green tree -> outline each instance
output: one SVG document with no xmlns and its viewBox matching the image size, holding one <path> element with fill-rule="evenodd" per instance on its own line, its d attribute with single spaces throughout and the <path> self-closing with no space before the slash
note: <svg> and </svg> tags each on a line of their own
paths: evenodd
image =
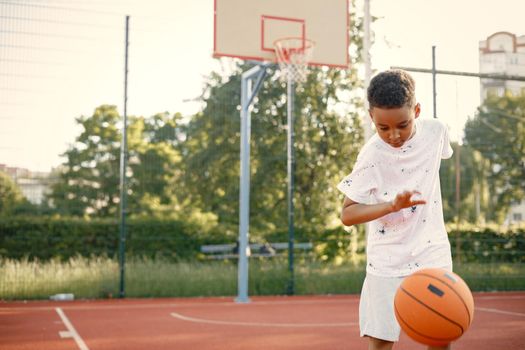
<svg viewBox="0 0 525 350">
<path fill-rule="evenodd" d="M 440 170 L 440 177 L 443 201 L 444 217 L 446 222 L 454 222 L 459 214 L 461 221 L 476 222 L 479 216 L 478 207 L 481 187 L 480 186 L 484 180 L 483 173 L 480 168 L 476 155 L 476 151 L 472 150 L 469 146 L 452 143 L 452 147 L 454 151 L 453 157 L 442 162 Z M 456 165 L 458 156 L 460 157 L 459 168 L 459 180 L 460 197 L 459 208 L 456 207 L 456 192 L 457 178 Z"/>
<path fill-rule="evenodd" d="M 340 212 L 341 198 L 335 189 L 336 183 L 349 171 L 363 140 L 358 114 L 362 111 L 362 87 L 357 75 L 357 67 L 360 62 L 361 29 L 359 20 L 352 20 L 352 66 L 348 69 L 311 68 L 306 83 L 296 89 L 295 104 L 295 148 L 296 154 L 295 177 L 295 218 L 297 225 L 313 229 L 332 225 Z M 186 129 L 186 140 L 183 147 L 184 169 L 184 185 L 191 191 L 188 195 L 194 204 L 217 215 L 221 224 L 237 225 L 239 200 L 240 88 L 241 73 L 252 67 L 250 63 L 238 63 L 232 75 L 226 78 L 217 73 L 211 75 L 203 95 L 205 107 L 203 111 L 193 116 Z M 261 87 L 252 110 L 250 222 L 253 231 L 287 230 L 286 134 L 286 85 L 274 77 L 275 70 L 271 69 Z"/>
<path fill-rule="evenodd" d="M 23 205 L 26 201 L 19 188 L 12 180 L 8 175 L 0 171 L 0 216 L 5 216 L 10 215 L 16 211 L 17 207 Z"/>
<path fill-rule="evenodd" d="M 104 105 L 95 109 L 91 117 L 81 117 L 76 120 L 83 129 L 72 146 L 63 155 L 68 159 L 60 168 L 58 176 L 59 180 L 53 185 L 50 197 L 54 206 L 59 213 L 70 215 L 116 216 L 119 209 L 120 195 L 120 173 L 121 117 L 114 106 Z M 173 216 L 173 211 L 179 209 L 176 188 L 176 179 L 180 177 L 180 153 L 177 147 L 182 137 L 179 122 L 182 117 L 179 113 L 171 116 L 167 113 L 159 113 L 149 118 L 129 116 L 127 130 L 128 148 L 127 187 L 128 211 L 131 215 L 140 216 L 156 214 Z"/>
<path fill-rule="evenodd" d="M 91 117 L 82 116 L 76 119 L 77 123 L 82 127 L 82 131 L 64 155 L 68 159 L 61 167 L 59 179 L 52 187 L 50 198 L 57 209 L 60 213 L 70 215 L 80 215 L 91 214 L 101 216 L 116 215 L 119 201 L 119 150 L 121 137 L 118 126 L 120 117 L 115 106 L 104 105 L 95 109 Z"/>
<path fill-rule="evenodd" d="M 508 93 L 503 96 L 489 96 L 478 110 L 476 116 L 467 122 L 465 129 L 465 140 L 468 145 L 479 152 L 486 162 L 485 173 L 490 190 L 489 201 L 489 212 L 494 213 L 493 220 L 501 220 L 506 213 L 512 201 L 521 201 L 525 195 L 525 94 L 515 96 Z"/>
<path fill-rule="evenodd" d="M 179 147 L 180 139 L 182 138 L 180 122 L 182 117 L 179 113 L 171 116 L 167 113 L 160 113 L 148 118 L 137 118 L 130 129 L 131 141 L 129 145 L 130 154 L 129 164 L 132 175 L 129 179 L 130 197 L 130 212 L 135 215 L 144 215 L 177 216 L 176 212 L 181 210 L 179 203 L 180 189 L 178 182 L 181 176 L 181 159 Z"/>
</svg>

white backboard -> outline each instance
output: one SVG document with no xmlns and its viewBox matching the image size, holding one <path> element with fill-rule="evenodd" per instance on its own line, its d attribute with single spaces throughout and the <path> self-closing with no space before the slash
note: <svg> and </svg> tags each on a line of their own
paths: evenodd
<svg viewBox="0 0 525 350">
<path fill-rule="evenodd" d="M 286 37 L 298 37 L 311 40 L 316 44 L 313 54 L 308 64 L 347 68 L 349 64 L 348 50 L 349 42 L 349 8 L 348 0 L 214 0 L 214 57 L 234 57 L 246 60 L 269 61 L 275 61 L 274 41 Z"/>
</svg>

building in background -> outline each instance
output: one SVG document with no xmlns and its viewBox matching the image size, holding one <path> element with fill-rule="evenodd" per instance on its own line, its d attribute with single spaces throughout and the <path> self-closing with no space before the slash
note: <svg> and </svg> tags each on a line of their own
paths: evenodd
<svg viewBox="0 0 525 350">
<path fill-rule="evenodd" d="M 521 76 L 525 77 L 525 35 L 518 36 L 512 33 L 506 32 L 498 32 L 491 35 L 485 40 L 479 42 L 479 63 L 480 73 L 491 73 L 503 75 Z M 505 92 L 509 92 L 515 95 L 525 94 L 525 82 L 521 81 L 485 79 L 481 79 L 480 91 L 482 103 L 489 95 L 503 96 Z M 513 203 L 505 220 L 506 224 L 519 223 L 523 223 L 525 220 L 525 201 Z"/>
<path fill-rule="evenodd" d="M 51 184 L 50 173 L 46 172 L 38 172 L 27 170 L 29 169 L 14 167 L 10 167 L 4 164 L 0 164 L 0 171 L 6 173 L 20 189 L 25 198 L 31 203 L 37 205 L 42 204 L 46 193 L 49 191 Z"/>
<path fill-rule="evenodd" d="M 488 37 L 487 39 L 479 42 L 479 61 L 480 73 L 489 73 L 521 76 L 525 76 L 525 35 L 520 36 L 507 32 L 497 32 Z M 508 80 L 481 79 L 481 102 L 490 94 L 495 94 L 502 97 L 506 90 L 516 94 L 525 93 L 525 82 Z"/>
</svg>

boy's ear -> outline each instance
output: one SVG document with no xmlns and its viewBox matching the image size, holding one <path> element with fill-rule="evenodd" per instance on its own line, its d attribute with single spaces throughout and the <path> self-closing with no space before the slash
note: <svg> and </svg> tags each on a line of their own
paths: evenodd
<svg viewBox="0 0 525 350">
<path fill-rule="evenodd" d="M 418 118 L 420 114 L 421 110 L 421 108 L 420 103 L 417 103 L 414 108 L 415 116 L 415 118 Z"/>
<path fill-rule="evenodd" d="M 371 110 L 371 108 L 369 109 L 368 110 L 369 115 L 373 122 L 372 108 Z"/>
</svg>

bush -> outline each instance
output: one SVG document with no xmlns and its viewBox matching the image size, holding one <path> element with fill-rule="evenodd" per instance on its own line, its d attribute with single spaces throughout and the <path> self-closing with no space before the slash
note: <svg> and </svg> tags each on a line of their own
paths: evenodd
<svg viewBox="0 0 525 350">
<path fill-rule="evenodd" d="M 455 259 L 464 262 L 525 262 L 525 230 L 519 230 L 512 232 L 503 232 L 499 233 L 488 229 L 480 231 L 471 230 L 469 231 L 451 231 L 449 237 L 452 247 L 452 253 Z"/>
<path fill-rule="evenodd" d="M 118 221 L 113 219 L 94 219 L 90 220 L 75 218 L 28 217 L 12 217 L 8 218 L 0 218 L 0 257 L 15 259 L 27 258 L 32 259 L 48 260 L 54 258 L 66 260 L 74 256 L 105 256 L 114 257 L 118 255 L 120 231 Z M 126 254 L 133 256 L 156 257 L 160 256 L 176 260 L 192 258 L 196 256 L 203 241 L 208 239 L 205 235 L 201 234 L 199 228 L 180 221 L 171 220 L 134 219 L 127 221 Z M 213 233 L 215 241 L 225 241 L 224 233 Z"/>
<path fill-rule="evenodd" d="M 0 218 L 0 258 L 19 259 L 23 258 L 45 260 L 56 258 L 64 260 L 77 256 L 89 257 L 98 256 L 114 258 L 118 256 L 120 231 L 118 221 L 114 219 L 94 219 L 18 216 Z M 237 242 L 237 227 L 217 228 L 210 231 L 196 224 L 176 220 L 135 218 L 127 221 L 126 255 L 131 257 L 164 258 L 173 261 L 199 259 L 200 245 L 211 244 L 232 243 Z M 486 229 L 482 231 L 469 230 L 451 231 L 449 237 L 455 259 L 464 262 L 500 262 L 521 263 L 525 262 L 525 230 L 502 233 Z M 315 260 L 341 262 L 346 261 L 361 262 L 365 249 L 365 236 L 363 230 L 354 228 L 347 230 L 342 227 L 323 231 L 313 231 L 297 227 L 295 233 L 295 242 L 311 242 L 315 248 L 307 256 Z M 277 231 L 250 236 L 250 242 L 266 243 L 287 242 L 288 238 L 288 231 Z"/>
</svg>

